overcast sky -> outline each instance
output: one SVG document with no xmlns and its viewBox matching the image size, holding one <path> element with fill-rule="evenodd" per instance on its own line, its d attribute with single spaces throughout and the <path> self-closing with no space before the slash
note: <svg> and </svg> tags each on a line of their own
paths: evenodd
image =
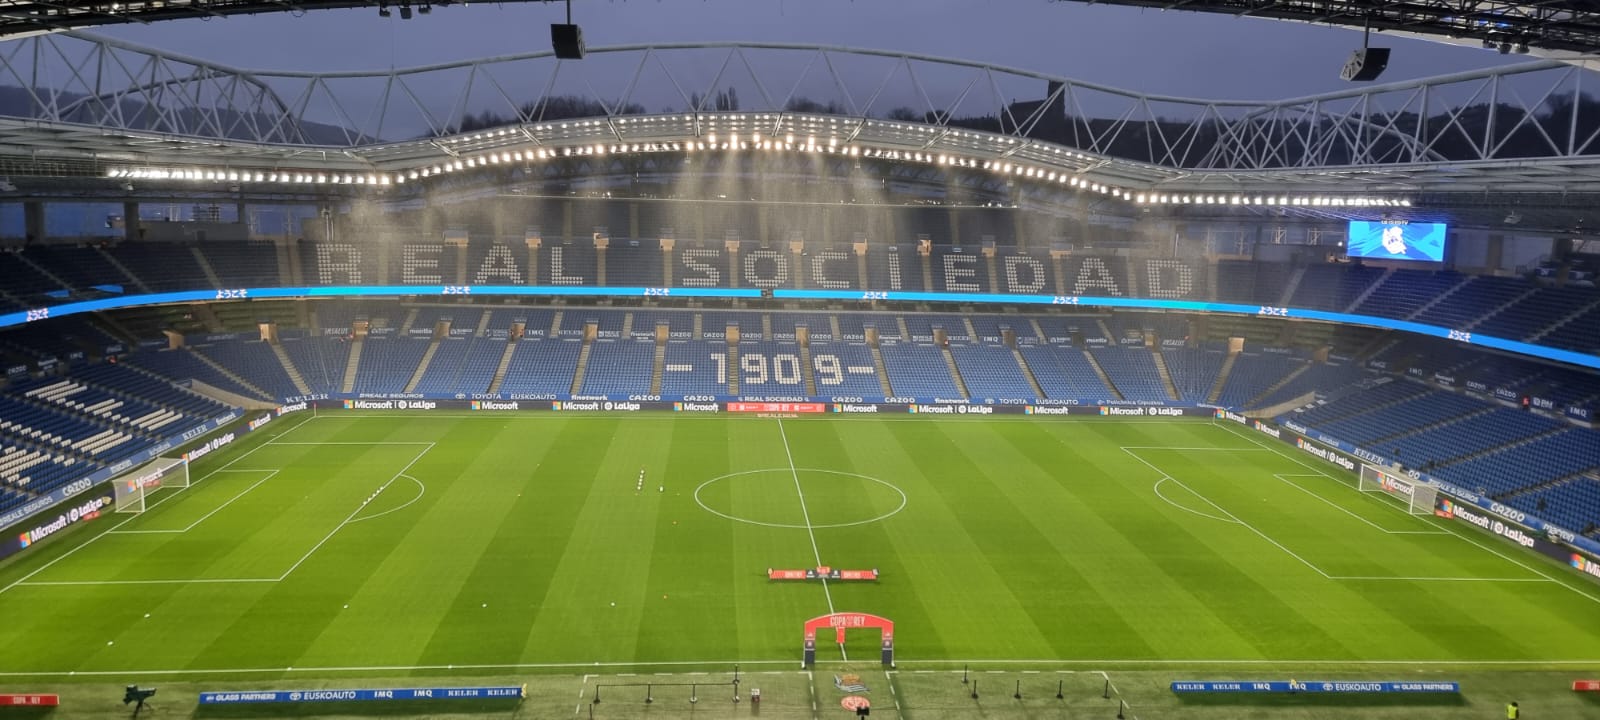
<svg viewBox="0 0 1600 720">
<path fill-rule="evenodd" d="M 638 0 L 629 2 L 578 0 L 573 12 L 590 48 L 616 44 L 707 41 L 766 41 L 888 49 L 960 58 L 1077 78 L 1146 93 L 1221 99 L 1278 99 L 1350 88 L 1337 73 L 1362 36 L 1356 31 L 1267 20 L 1034 0 Z M 379 18 L 375 9 L 308 12 L 298 17 L 285 14 L 101 28 L 97 32 L 163 49 L 248 68 L 316 71 L 384 69 L 549 49 L 548 23 L 562 21 L 563 4 L 445 6 L 408 21 Z M 1396 48 L 1384 81 L 1426 77 L 1528 58 L 1377 34 L 1373 44 Z"/>
</svg>

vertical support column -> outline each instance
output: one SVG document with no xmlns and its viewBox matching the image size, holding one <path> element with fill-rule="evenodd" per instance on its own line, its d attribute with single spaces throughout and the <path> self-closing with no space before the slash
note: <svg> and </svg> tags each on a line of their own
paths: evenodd
<svg viewBox="0 0 1600 720">
<path fill-rule="evenodd" d="M 673 287 L 673 252 L 675 245 L 675 239 L 671 231 L 664 231 L 663 236 L 659 239 L 662 256 L 662 287 Z"/>
<path fill-rule="evenodd" d="M 573 236 L 573 205 L 571 201 L 562 203 L 562 241 L 569 241 Z"/>
<path fill-rule="evenodd" d="M 807 270 L 804 252 L 804 239 L 802 234 L 798 231 L 789 232 L 789 249 L 791 253 L 791 263 L 793 270 L 794 288 L 805 288 L 807 284 Z"/>
<path fill-rule="evenodd" d="M 857 267 L 859 286 L 862 290 L 873 289 L 883 289 L 881 288 L 872 288 L 869 283 L 870 277 L 867 264 L 868 242 L 866 236 L 858 234 L 854 239 L 853 246 Z"/>
<path fill-rule="evenodd" d="M 39 242 L 46 239 L 45 215 L 43 202 L 38 200 L 28 200 L 23 203 L 25 238 L 27 242 Z"/>
<path fill-rule="evenodd" d="M 641 237 L 639 225 L 639 209 L 637 201 L 628 203 L 628 239 L 637 239 Z"/>
<path fill-rule="evenodd" d="M 537 228 L 530 227 L 525 230 L 525 244 L 527 248 L 527 285 L 537 285 L 538 272 L 539 252 L 542 243 L 541 231 Z"/>
<path fill-rule="evenodd" d="M 728 258 L 728 287 L 733 288 L 739 287 L 742 276 L 739 255 L 741 242 L 736 236 L 724 239 L 724 245 Z"/>
<path fill-rule="evenodd" d="M 1504 251 L 1505 239 L 1504 235 L 1499 233 L 1487 234 L 1484 267 L 1492 271 L 1500 269 Z"/>
<path fill-rule="evenodd" d="M 604 287 L 608 285 L 607 278 L 607 252 L 609 245 L 609 237 L 606 233 L 594 232 L 593 237 L 593 242 L 596 252 L 597 285 Z"/>
<path fill-rule="evenodd" d="M 455 251 L 457 271 L 454 283 L 460 285 L 467 285 L 468 261 L 467 251 L 468 235 L 467 231 L 456 231 L 446 230 L 443 235 L 443 244 L 447 247 L 454 247 Z"/>
<path fill-rule="evenodd" d="M 139 215 L 139 204 L 134 201 L 124 201 L 123 206 L 124 241 L 134 241 L 139 239 L 141 235 L 140 227 L 141 223 Z"/>
<path fill-rule="evenodd" d="M 948 211 L 949 235 L 951 244 L 958 246 L 962 245 L 960 223 L 961 211 L 953 207 Z"/>
<path fill-rule="evenodd" d="M 422 232 L 425 237 L 431 237 L 443 232 L 442 211 L 435 207 L 430 206 L 421 211 Z"/>
</svg>

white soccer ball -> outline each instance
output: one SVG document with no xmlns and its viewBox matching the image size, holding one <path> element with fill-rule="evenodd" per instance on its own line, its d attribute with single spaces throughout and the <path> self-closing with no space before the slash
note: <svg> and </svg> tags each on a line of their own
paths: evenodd
<svg viewBox="0 0 1600 720">
<path fill-rule="evenodd" d="M 664 486 L 659 486 L 658 488 L 658 492 L 664 492 Z"/>
<path fill-rule="evenodd" d="M 611 602 L 610 605 L 611 607 L 615 607 L 616 605 L 616 603 L 615 602 Z"/>
</svg>

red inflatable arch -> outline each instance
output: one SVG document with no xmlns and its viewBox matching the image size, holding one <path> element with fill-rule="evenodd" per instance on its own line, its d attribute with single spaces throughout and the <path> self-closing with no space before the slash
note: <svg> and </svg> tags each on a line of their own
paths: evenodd
<svg viewBox="0 0 1600 720">
<path fill-rule="evenodd" d="M 816 644 L 816 637 L 818 629 L 831 628 L 835 629 L 835 642 L 840 645 L 845 644 L 845 630 L 855 628 L 876 628 L 881 630 L 881 660 L 884 665 L 894 666 L 893 654 L 894 622 L 885 618 L 863 613 L 843 612 L 818 617 L 807 621 L 804 627 L 804 653 L 803 666 L 809 667 L 815 664 Z"/>
</svg>

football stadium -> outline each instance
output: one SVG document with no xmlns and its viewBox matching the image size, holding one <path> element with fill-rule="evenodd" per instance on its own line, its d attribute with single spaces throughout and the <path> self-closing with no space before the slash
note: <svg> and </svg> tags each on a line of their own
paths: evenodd
<svg viewBox="0 0 1600 720">
<path fill-rule="evenodd" d="M 98 33 L 97 26 L 334 7 L 431 22 L 430 3 L 0 3 L 0 709 L 6 717 L 435 717 L 1378 718 L 1600 718 L 1600 179 L 1600 101 L 1594 93 L 1600 18 L 1577 3 L 1192 3 L 1189 10 L 1341 25 L 1367 32 L 1337 91 L 1269 100 L 1209 100 L 1128 90 L 1051 71 L 899 49 L 774 42 L 665 42 L 586 47 L 570 14 L 528 52 L 373 71 L 248 68 Z M 1473 70 L 1373 82 L 1390 58 L 1377 39 L 1470 45 L 1492 61 Z"/>
</svg>

